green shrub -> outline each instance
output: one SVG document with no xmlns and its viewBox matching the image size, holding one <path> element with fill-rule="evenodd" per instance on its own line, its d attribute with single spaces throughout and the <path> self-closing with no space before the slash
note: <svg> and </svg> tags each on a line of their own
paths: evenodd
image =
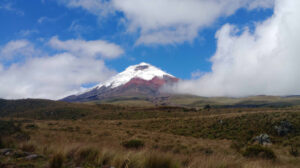
<svg viewBox="0 0 300 168">
<path fill-rule="evenodd" d="M 38 126 L 34 124 L 28 124 L 24 127 L 27 129 L 38 129 Z"/>
<path fill-rule="evenodd" d="M 29 133 L 25 132 L 19 132 L 21 133 L 17 133 L 13 136 L 15 140 L 22 142 L 31 140 L 30 139 L 30 137 Z"/>
<path fill-rule="evenodd" d="M 179 168 L 180 166 L 170 157 L 162 155 L 154 154 L 150 154 L 146 159 L 144 165 L 145 168 Z"/>
<path fill-rule="evenodd" d="M 276 159 L 276 155 L 275 154 L 270 148 L 264 147 L 260 145 L 255 145 L 247 147 L 243 153 L 243 156 L 248 157 L 260 157 L 266 159 Z"/>
<path fill-rule="evenodd" d="M 204 106 L 204 109 L 208 111 L 210 111 L 211 107 L 208 103 L 207 105 Z"/>
<path fill-rule="evenodd" d="M 0 135 L 5 136 L 9 136 L 16 133 L 21 132 L 20 126 L 15 124 L 15 122 L 13 121 L 8 121 L 0 120 Z"/>
<path fill-rule="evenodd" d="M 131 140 L 123 142 L 122 145 L 126 148 L 131 148 L 138 149 L 144 147 L 144 142 L 143 141 L 134 139 L 135 140 Z"/>
<path fill-rule="evenodd" d="M 59 154 L 55 154 L 50 161 L 50 168 L 61 168 L 63 167 L 64 157 L 61 153 L 57 153 Z"/>
<path fill-rule="evenodd" d="M 23 144 L 21 147 L 22 150 L 26 152 L 31 152 L 31 153 L 35 151 L 36 149 L 34 145 L 32 144 Z"/>
<path fill-rule="evenodd" d="M 291 147 L 289 151 L 290 154 L 295 157 L 299 156 L 299 153 L 297 147 L 296 147 L 293 145 L 291 145 Z"/>
<path fill-rule="evenodd" d="M 3 141 L 1 137 L 0 138 L 0 148 L 4 148 L 5 147 Z"/>
<path fill-rule="evenodd" d="M 200 150 L 204 153 L 202 154 L 209 155 L 213 154 L 213 150 L 210 148 L 203 148 Z"/>
</svg>

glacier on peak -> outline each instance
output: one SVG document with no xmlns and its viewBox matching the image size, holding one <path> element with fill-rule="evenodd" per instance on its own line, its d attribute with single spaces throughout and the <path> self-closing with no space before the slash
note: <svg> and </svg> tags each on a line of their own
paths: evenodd
<svg viewBox="0 0 300 168">
<path fill-rule="evenodd" d="M 155 77 L 163 78 L 164 76 L 168 76 L 174 78 L 175 78 L 173 75 L 169 74 L 154 66 L 150 64 L 143 62 L 142 63 L 135 65 L 130 66 L 122 72 L 114 76 L 108 80 L 96 86 L 97 89 L 103 87 L 103 86 L 112 88 L 116 88 L 117 87 L 125 84 L 134 78 L 138 78 L 149 81 L 150 80 L 151 80 Z"/>
</svg>

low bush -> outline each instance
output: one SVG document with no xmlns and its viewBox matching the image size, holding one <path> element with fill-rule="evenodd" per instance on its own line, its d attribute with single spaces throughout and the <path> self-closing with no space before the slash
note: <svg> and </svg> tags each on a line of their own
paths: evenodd
<svg viewBox="0 0 300 168">
<path fill-rule="evenodd" d="M 4 148 L 5 147 L 3 141 L 1 137 L 0 138 L 0 148 Z"/>
<path fill-rule="evenodd" d="M 135 140 L 131 140 L 123 142 L 122 145 L 126 148 L 140 149 L 140 148 L 144 147 L 144 142 L 143 141 L 134 139 Z"/>
<path fill-rule="evenodd" d="M 178 163 L 177 163 L 170 157 L 162 155 L 154 154 L 150 154 L 146 159 L 144 165 L 145 168 L 178 168 L 180 167 Z"/>
<path fill-rule="evenodd" d="M 248 146 L 243 153 L 243 156 L 248 157 L 258 157 L 266 159 L 276 159 L 276 155 L 275 154 L 272 150 L 272 149 L 265 147 L 264 147 L 260 145 L 251 145 L 253 146 Z"/>
<path fill-rule="evenodd" d="M 245 144 L 239 141 L 233 141 L 231 145 L 230 146 L 231 148 L 238 152 L 241 152 L 242 148 L 246 145 Z"/>
<path fill-rule="evenodd" d="M 33 144 L 30 144 L 26 143 L 28 144 L 24 144 L 21 146 L 21 150 L 25 151 L 26 152 L 32 152 L 30 153 L 35 152 L 36 148 Z"/>
<path fill-rule="evenodd" d="M 55 154 L 50 161 L 50 168 L 62 168 L 63 166 L 64 161 L 64 157 L 63 154 L 59 153 L 57 154 Z"/>
<path fill-rule="evenodd" d="M 33 124 L 28 124 L 24 127 L 27 129 L 38 129 L 39 127 L 37 125 Z"/>
<path fill-rule="evenodd" d="M 5 136 L 9 136 L 16 133 L 21 132 L 21 129 L 19 125 L 15 124 L 15 122 L 14 121 L 10 121 L 0 120 L 0 135 Z"/>
<path fill-rule="evenodd" d="M 291 145 L 289 152 L 292 156 L 296 157 L 300 155 L 299 154 L 297 147 L 293 145 Z"/>
<path fill-rule="evenodd" d="M 213 150 L 210 148 L 203 148 L 201 149 L 203 153 L 203 154 L 208 155 L 209 155 L 213 154 Z"/>
</svg>

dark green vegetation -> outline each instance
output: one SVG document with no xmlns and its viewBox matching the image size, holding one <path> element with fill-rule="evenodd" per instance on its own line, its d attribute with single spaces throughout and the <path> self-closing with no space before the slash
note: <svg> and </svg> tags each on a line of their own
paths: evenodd
<svg viewBox="0 0 300 168">
<path fill-rule="evenodd" d="M 50 163 L 50 168 L 61 168 L 63 167 L 64 157 L 62 154 L 57 154 L 52 157 L 54 158 L 51 158 Z"/>
<path fill-rule="evenodd" d="M 253 145 L 248 147 L 247 147 L 243 153 L 243 156 L 248 157 L 261 157 L 267 159 L 274 159 L 272 160 L 276 159 L 276 155 L 275 154 L 270 148 L 261 146 L 259 145 Z"/>
<path fill-rule="evenodd" d="M 133 140 L 125 141 L 121 144 L 126 148 L 131 149 L 138 149 L 144 147 L 144 142 L 140 140 L 133 139 Z"/>
<path fill-rule="evenodd" d="M 145 164 L 145 168 L 178 168 L 180 167 L 178 163 L 177 163 L 169 156 L 162 155 L 158 154 L 152 154 L 146 158 Z"/>
<path fill-rule="evenodd" d="M 85 116 L 93 112 L 94 112 L 93 109 L 88 106 L 80 104 L 72 104 L 63 102 L 46 100 L 32 99 L 26 99 L 22 100 L 0 100 L 0 117 L 18 117 L 38 119 L 77 119 Z"/>
<path fill-rule="evenodd" d="M 21 132 L 20 126 L 15 123 L 16 122 L 10 121 L 6 121 L 0 120 L 0 134 L 3 136 L 11 135 L 17 133 Z"/>
<path fill-rule="evenodd" d="M 293 106 L 300 105 L 300 96 L 279 97 L 273 96 L 257 96 L 242 98 L 217 97 L 210 98 L 186 95 L 172 95 L 174 96 L 159 97 L 155 98 L 139 97 L 120 97 L 112 99 L 106 99 L 99 101 L 91 102 L 97 104 L 111 104 L 118 105 L 137 106 L 141 107 L 158 106 L 162 105 L 165 106 L 170 106 L 170 105 L 174 106 L 195 107 L 204 107 L 208 105 L 215 108 L 261 108 L 265 107 L 278 108 L 289 107 Z"/>
<path fill-rule="evenodd" d="M 71 103 L 43 100 L 0 100 L 0 167 L 29 167 L 62 168 L 71 167 L 104 168 L 112 166 L 116 168 L 170 168 L 189 167 L 193 168 L 204 167 L 267 167 L 297 167 L 300 163 L 299 153 L 300 145 L 300 108 L 297 104 L 298 97 L 285 98 L 273 97 L 258 97 L 238 99 L 226 98 L 203 98 L 189 96 L 185 97 L 170 97 L 165 100 L 166 105 L 153 106 L 149 104 L 136 106 L 133 104 L 146 101 L 135 100 L 126 105 L 120 105 L 122 100 L 112 101 L 108 104 L 102 104 L 98 102 L 82 103 Z M 262 135 L 267 135 L 267 140 L 264 140 Z"/>
<path fill-rule="evenodd" d="M 24 118 L 44 120 L 55 119 L 55 120 L 72 119 L 80 119 L 84 118 L 89 119 L 93 118 L 102 119 L 114 120 L 119 119 L 139 119 L 148 118 L 176 116 L 185 116 L 182 112 L 195 111 L 195 109 L 188 108 L 182 107 L 149 107 L 147 108 L 127 106 L 118 106 L 106 104 L 91 104 L 69 103 L 56 101 L 28 99 L 29 100 L 0 100 L 0 117 L 9 117 Z"/>
<path fill-rule="evenodd" d="M 142 121 L 139 125 L 143 128 L 148 130 L 165 132 L 185 136 L 192 136 L 198 138 L 221 139 L 225 139 L 234 140 L 246 143 L 252 141 L 254 136 L 258 136 L 260 134 L 265 133 L 269 134 L 275 143 L 285 144 L 292 143 L 297 143 L 297 145 L 300 145 L 300 141 L 298 141 L 300 137 L 300 117 L 299 112 L 273 112 L 267 113 L 263 112 L 255 113 L 254 112 L 250 113 L 237 115 L 230 117 L 219 116 L 209 117 L 211 116 L 203 117 L 199 117 L 179 119 L 166 119 L 150 120 L 146 122 Z M 289 121 L 293 126 L 292 130 L 288 135 L 284 136 L 278 135 L 275 126 L 280 125 L 280 122 L 284 120 Z"/>
</svg>

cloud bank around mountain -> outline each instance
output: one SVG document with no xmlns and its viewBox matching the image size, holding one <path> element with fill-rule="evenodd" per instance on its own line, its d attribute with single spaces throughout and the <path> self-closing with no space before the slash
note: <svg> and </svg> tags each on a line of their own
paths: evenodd
<svg viewBox="0 0 300 168">
<path fill-rule="evenodd" d="M 203 74 L 198 79 L 183 81 L 168 90 L 178 93 L 185 93 L 196 94 L 202 96 L 235 96 L 266 95 L 291 95 L 300 94 L 300 46 L 300 10 L 299 12 L 300 1 L 296 0 L 277 0 L 275 4 L 274 15 L 267 20 L 261 23 L 257 23 L 253 33 L 246 27 L 239 29 L 234 25 L 226 24 L 217 32 L 215 36 L 217 40 L 217 48 L 216 52 L 211 58 L 212 65 L 211 72 Z"/>
<path fill-rule="evenodd" d="M 75 93 L 82 89 L 82 84 L 100 82 L 105 80 L 115 74 L 115 71 L 107 68 L 103 59 L 104 58 L 115 58 L 121 55 L 124 51 L 120 47 L 115 44 L 100 40 L 96 41 L 73 40 L 61 41 L 56 37 L 54 37 L 47 43 L 52 45 L 59 53 L 51 55 L 47 52 L 39 50 L 30 41 L 24 40 L 17 40 L 8 42 L 8 43 L 0 48 L 0 57 L 3 62 L 8 62 L 7 64 L 0 64 L 0 92 L 1 98 L 13 99 L 20 98 L 39 98 L 58 99 Z M 9 63 L 10 60 L 15 60 L 16 58 L 20 61 Z"/>
</svg>

